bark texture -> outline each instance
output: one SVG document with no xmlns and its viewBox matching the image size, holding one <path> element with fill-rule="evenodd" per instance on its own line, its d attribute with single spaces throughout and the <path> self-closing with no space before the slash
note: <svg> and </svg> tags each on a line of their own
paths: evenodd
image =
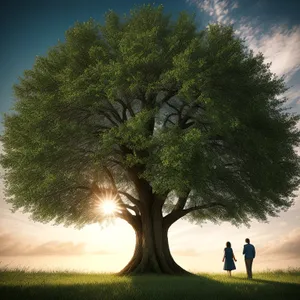
<svg viewBox="0 0 300 300">
<path fill-rule="evenodd" d="M 180 267 L 174 260 L 171 254 L 168 241 L 168 234 L 169 224 L 166 223 L 162 215 L 160 207 L 153 207 L 152 211 L 148 210 L 137 218 L 141 220 L 132 225 L 135 231 L 136 239 L 136 243 L 133 256 L 129 262 L 118 274 L 121 275 L 149 274 L 150 273 L 176 275 L 192 275 L 192 274 Z"/>
<path fill-rule="evenodd" d="M 127 198 L 136 206 L 135 215 L 133 215 L 126 210 L 119 216 L 127 221 L 134 229 L 136 237 L 136 244 L 133 256 L 129 262 L 118 274 L 121 275 L 147 274 L 152 273 L 158 274 L 181 275 L 193 275 L 180 267 L 174 260 L 170 251 L 168 239 L 168 231 L 171 225 L 187 213 L 187 210 L 183 210 L 188 194 L 184 198 L 178 200 L 181 204 L 176 206 L 173 211 L 166 216 L 162 215 L 163 207 L 167 195 L 158 195 L 153 192 L 151 187 L 148 182 L 138 176 L 142 173 L 139 169 L 133 168 L 127 173 L 134 184 L 137 192 L 138 198 L 136 199 L 131 196 L 127 195 Z"/>
</svg>

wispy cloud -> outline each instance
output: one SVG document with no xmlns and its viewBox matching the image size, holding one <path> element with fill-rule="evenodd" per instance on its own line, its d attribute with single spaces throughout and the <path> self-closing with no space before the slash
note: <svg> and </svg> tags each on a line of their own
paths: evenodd
<svg viewBox="0 0 300 300">
<path fill-rule="evenodd" d="M 256 53 L 261 52 L 264 54 L 265 62 L 272 62 L 271 71 L 279 76 L 285 75 L 287 84 L 293 78 L 300 69 L 300 25 L 289 28 L 283 24 L 268 24 L 258 17 L 254 18 L 242 14 L 242 10 L 236 11 L 242 3 L 238 0 L 234 1 L 224 0 L 187 0 L 187 3 L 195 5 L 203 12 L 210 16 L 211 22 L 217 22 L 228 25 L 233 24 L 236 34 L 245 40 L 247 45 Z M 299 86 L 294 86 L 285 94 L 289 99 L 289 104 L 297 104 L 300 95 Z"/>
<path fill-rule="evenodd" d="M 83 243 L 75 244 L 71 242 L 65 242 L 51 241 L 37 245 L 29 244 L 25 241 L 27 240 L 23 237 L 21 238 L 9 233 L 5 233 L 0 235 L 0 256 L 29 256 L 52 255 L 78 255 L 85 254 L 85 244 Z"/>
<path fill-rule="evenodd" d="M 231 16 L 232 11 L 238 8 L 238 6 L 239 6 L 237 1 L 219 0 L 187 0 L 188 3 L 196 5 L 200 10 L 208 14 L 211 18 L 213 22 L 219 22 L 225 24 L 231 24 L 235 21 L 234 20 Z"/>
<path fill-rule="evenodd" d="M 261 52 L 263 53 L 267 62 L 272 62 L 271 71 L 275 73 L 279 76 L 286 75 L 286 81 L 290 80 L 296 72 L 300 70 L 300 26 L 295 26 L 290 29 L 281 24 L 275 25 L 269 28 L 268 32 L 263 32 L 261 28 L 263 28 L 259 22 L 252 23 L 245 18 L 237 25 L 237 33 L 246 40 L 250 48 L 256 53 Z"/>
<path fill-rule="evenodd" d="M 288 234 L 281 237 L 271 242 L 267 245 L 259 250 L 259 255 L 266 257 L 270 257 L 274 260 L 278 259 L 278 258 L 287 260 L 290 259 L 300 259 L 300 228 L 296 228 Z"/>
<path fill-rule="evenodd" d="M 172 252 L 173 255 L 182 256 L 199 256 L 199 254 L 196 250 L 192 248 L 187 248 L 189 249 L 176 249 L 173 251 Z"/>
<path fill-rule="evenodd" d="M 298 84 L 293 86 L 285 93 L 285 95 L 288 100 L 286 104 L 288 105 L 286 106 L 294 107 L 298 104 L 300 104 L 300 84 Z"/>
<path fill-rule="evenodd" d="M 2 233 L 0 236 L 0 256 L 46 256 L 51 255 L 64 256 L 83 255 L 87 254 L 98 255 L 114 254 L 105 250 L 101 250 L 90 252 L 86 251 L 86 243 L 75 243 L 68 241 L 64 242 L 58 241 L 49 241 L 44 243 L 38 244 L 26 242 L 30 240 L 23 236 L 18 236 L 11 233 Z"/>
</svg>

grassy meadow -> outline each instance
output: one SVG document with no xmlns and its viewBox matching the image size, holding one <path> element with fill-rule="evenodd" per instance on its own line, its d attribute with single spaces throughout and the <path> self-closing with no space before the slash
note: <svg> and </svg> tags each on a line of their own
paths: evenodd
<svg viewBox="0 0 300 300">
<path fill-rule="evenodd" d="M 6 270 L 2 269 L 0 272 L 0 300 L 29 299 L 40 299 L 44 300 L 49 299 L 61 300 L 70 299 L 74 300 L 78 299 L 87 300 L 93 299 L 110 300 L 120 299 L 129 300 L 139 299 L 148 300 L 170 300 L 178 299 L 182 300 L 195 299 L 203 299 L 207 300 L 220 299 L 268 299 L 272 300 L 283 299 L 300 299 L 300 269 L 285 271 L 278 271 L 255 273 L 253 280 L 247 280 L 244 273 L 235 273 L 231 278 L 224 274 L 202 273 L 196 276 L 186 277 L 158 276 L 150 275 L 127 277 L 119 277 L 112 274 L 81 273 L 71 272 L 43 272 L 20 270 Z"/>
</svg>

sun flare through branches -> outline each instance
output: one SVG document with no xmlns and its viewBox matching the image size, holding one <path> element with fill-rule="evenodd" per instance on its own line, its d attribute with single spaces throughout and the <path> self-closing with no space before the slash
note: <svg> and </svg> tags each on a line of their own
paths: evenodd
<svg viewBox="0 0 300 300">
<path fill-rule="evenodd" d="M 120 207 L 117 200 L 115 195 L 109 193 L 105 193 L 101 195 L 97 195 L 98 201 L 96 205 L 97 208 L 101 213 L 102 214 L 108 217 L 112 217 L 115 216 L 116 213 L 120 211 Z"/>
<path fill-rule="evenodd" d="M 117 210 L 117 203 L 112 199 L 105 199 L 103 200 L 102 200 L 99 206 L 99 207 L 105 215 L 113 215 Z"/>
</svg>

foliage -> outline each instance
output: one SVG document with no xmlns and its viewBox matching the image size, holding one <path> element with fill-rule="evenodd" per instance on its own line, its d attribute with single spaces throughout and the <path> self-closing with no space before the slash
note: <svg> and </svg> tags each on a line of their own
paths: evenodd
<svg viewBox="0 0 300 300">
<path fill-rule="evenodd" d="M 4 147 L 1 163 L 6 170 L 7 201 L 13 204 L 14 209 L 23 208 L 32 214 L 33 219 L 46 222 L 53 220 L 58 223 L 81 225 L 102 221 L 105 217 L 95 210 L 97 198 L 92 187 L 96 184 L 104 189 L 110 186 L 129 193 L 139 201 L 143 201 L 132 179 L 132 174 L 149 185 L 153 194 L 166 197 L 165 212 L 181 205 L 191 220 L 231 221 L 235 224 L 248 223 L 251 217 L 262 220 L 292 205 L 293 193 L 299 182 L 299 161 L 294 149 L 299 144 L 299 132 L 296 127 L 298 117 L 288 113 L 282 106 L 285 100 L 278 100 L 286 89 L 283 79 L 272 74 L 261 53 L 256 55 L 245 46 L 244 42 L 235 36 L 232 27 L 213 24 L 199 32 L 192 17 L 182 12 L 175 22 L 163 14 L 163 7 L 145 5 L 131 11 L 129 15 L 121 19 L 113 12 L 107 13 L 105 24 L 101 26 L 93 20 L 77 24 L 66 32 L 65 41 L 52 48 L 46 56 L 38 57 L 32 69 L 26 71 L 14 88 L 16 100 L 12 113 L 5 115 L 5 130 L 2 140 Z M 122 202 L 128 203 L 122 194 Z"/>
</svg>

